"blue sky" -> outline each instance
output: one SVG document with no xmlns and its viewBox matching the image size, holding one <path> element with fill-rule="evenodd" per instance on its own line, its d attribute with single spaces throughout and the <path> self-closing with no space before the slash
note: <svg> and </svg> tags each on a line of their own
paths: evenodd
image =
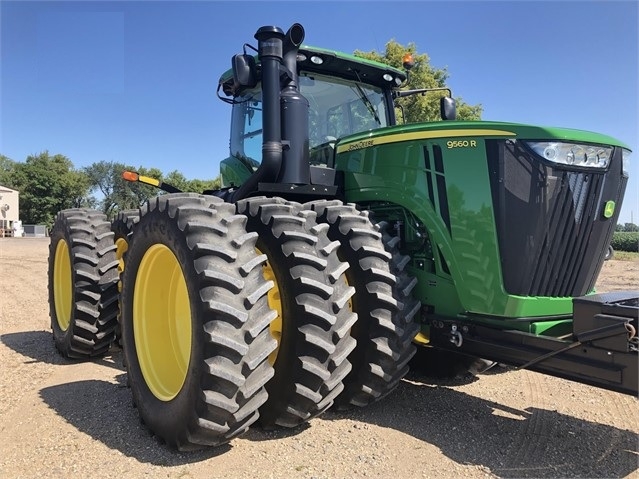
<svg viewBox="0 0 639 479">
<path fill-rule="evenodd" d="M 631 179 L 620 221 L 639 223 L 638 32 L 638 1 L 499 2 L 495 1 L 403 2 L 368 1 L 188 2 L 16 2 L 1 0 L 0 5 L 0 153 L 18 161 L 42 151 L 67 155 L 78 168 L 102 160 L 159 168 L 166 173 L 177 168 L 188 178 L 212 178 L 218 175 L 219 161 L 227 156 L 230 107 L 215 97 L 218 76 L 230 67 L 230 59 L 247 41 L 254 44 L 253 33 L 261 25 L 279 25 L 285 29 L 296 21 L 304 24 L 307 44 L 349 52 L 357 49 L 382 51 L 390 38 L 402 43 L 415 42 L 419 52 L 429 54 L 433 67 L 449 69 L 451 89 L 471 104 L 482 103 L 484 119 L 576 128 L 610 134 L 633 148 Z"/>
</svg>

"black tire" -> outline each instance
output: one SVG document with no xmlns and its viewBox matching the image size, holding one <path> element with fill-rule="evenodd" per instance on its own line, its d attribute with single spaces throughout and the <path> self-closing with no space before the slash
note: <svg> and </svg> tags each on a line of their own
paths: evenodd
<svg viewBox="0 0 639 479">
<path fill-rule="evenodd" d="M 72 209 L 59 212 L 50 233 L 50 242 L 48 266 L 49 298 L 51 325 L 56 348 L 64 357 L 82 359 L 102 356 L 107 352 L 114 338 L 117 321 L 118 281 L 117 260 L 110 225 L 105 215 L 98 211 L 85 209 Z"/>
<path fill-rule="evenodd" d="M 139 222 L 140 214 L 139 209 L 125 210 L 119 211 L 111 223 L 111 230 L 114 234 L 114 240 L 116 247 L 116 256 L 118 260 L 118 269 L 120 280 L 118 283 L 118 291 L 121 292 L 122 286 L 121 280 L 124 269 L 124 258 L 130 242 L 134 227 Z M 121 347 L 121 336 L 120 315 L 118 312 L 118 322 L 116 328 L 116 341 Z"/>
<path fill-rule="evenodd" d="M 346 284 L 344 273 L 349 265 L 340 261 L 336 251 L 339 243 L 330 241 L 326 235 L 327 225 L 317 225 L 314 212 L 302 210 L 302 205 L 277 198 L 249 198 L 237 203 L 238 212 L 248 216 L 247 230 L 258 233 L 257 248 L 266 255 L 275 278 L 278 305 L 281 311 L 281 335 L 276 357 L 270 359 L 274 363 L 275 375 L 266 387 L 270 399 L 260 408 L 260 423 L 265 429 L 276 426 L 294 427 L 328 409 L 343 389 L 343 380 L 352 368 L 347 358 L 355 346 L 355 341 L 348 333 L 357 319 L 347 306 L 355 290 Z"/>
<path fill-rule="evenodd" d="M 367 211 L 360 211 L 352 204 L 345 205 L 336 200 L 328 201 L 322 200 L 309 203 L 305 206 L 317 212 L 319 221 L 329 224 L 328 238 L 340 242 L 338 255 L 341 260 L 349 263 L 350 267 L 346 274 L 348 282 L 356 291 L 352 301 L 352 310 L 358 314 L 358 320 L 351 330 L 351 335 L 357 340 L 357 346 L 349 358 L 353 368 L 345 380 L 345 388 L 336 401 L 336 406 L 342 410 L 352 406 L 365 406 L 390 394 L 408 372 L 408 362 L 416 352 L 412 340 L 420 329 L 414 319 L 421 304 L 411 296 L 416 280 L 404 273 L 405 259 L 399 253 L 394 240 L 387 234 L 384 238 L 379 225 L 372 224 Z"/>
<path fill-rule="evenodd" d="M 118 212 L 116 216 L 111 223 L 111 230 L 114 234 L 114 240 L 117 247 L 116 252 L 117 258 L 121 261 L 120 266 L 120 273 L 122 273 L 124 269 L 123 259 L 128 247 L 135 225 L 139 222 L 140 216 L 139 209 L 134 209 L 130 210 L 125 210 Z"/>
<path fill-rule="evenodd" d="M 179 193 L 159 196 L 144 207 L 127 252 L 122 294 L 122 337 L 130 387 L 141 419 L 154 434 L 171 446 L 183 451 L 225 443 L 247 430 L 258 419 L 258 409 L 268 398 L 263 385 L 274 375 L 267 359 L 277 343 L 269 334 L 268 327 L 276 314 L 268 308 L 266 295 L 272 284 L 263 278 L 262 267 L 267 258 L 255 252 L 257 234 L 245 231 L 246 218 L 235 214 L 235 207 L 211 196 Z"/>
</svg>

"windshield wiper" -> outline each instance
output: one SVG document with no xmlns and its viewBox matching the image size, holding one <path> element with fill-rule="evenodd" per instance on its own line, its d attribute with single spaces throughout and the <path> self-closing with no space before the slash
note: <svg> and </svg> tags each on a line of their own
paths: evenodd
<svg viewBox="0 0 639 479">
<path fill-rule="evenodd" d="M 381 125 L 381 121 L 372 103 L 364 91 L 358 83 L 354 83 L 354 85 L 357 90 L 359 97 L 373 116 L 377 124 Z M 357 71 L 354 72 L 361 83 L 361 80 Z"/>
</svg>

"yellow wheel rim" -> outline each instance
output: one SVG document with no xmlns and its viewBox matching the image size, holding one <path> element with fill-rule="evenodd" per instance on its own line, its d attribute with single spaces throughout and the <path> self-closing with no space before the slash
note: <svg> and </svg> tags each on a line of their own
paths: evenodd
<svg viewBox="0 0 639 479">
<path fill-rule="evenodd" d="M 60 240 L 57 244 L 54 259 L 53 282 L 55 311 L 57 323 L 62 331 L 66 331 L 70 325 L 73 300 L 73 289 L 71 261 L 68 244 L 65 240 Z"/>
<path fill-rule="evenodd" d="M 128 242 L 123 238 L 119 238 L 115 240 L 116 250 L 116 256 L 119 262 L 118 268 L 118 272 L 121 273 L 124 271 L 124 254 L 128 249 Z"/>
<path fill-rule="evenodd" d="M 185 278 L 177 258 L 169 248 L 160 244 L 155 244 L 148 249 L 142 259 L 135 280 L 133 303 L 133 328 L 136 351 L 142 374 L 147 385 L 157 399 L 168 402 L 177 396 L 185 382 L 190 361 L 192 336 L 191 311 L 188 292 Z"/>
<path fill-rule="evenodd" d="M 123 238 L 119 238 L 115 240 L 116 250 L 116 256 L 119 262 L 118 267 L 118 271 L 120 278 L 124 270 L 124 255 L 128 249 L 128 242 Z M 118 281 L 118 289 L 121 293 L 122 284 L 121 281 Z"/>
<path fill-rule="evenodd" d="M 279 350 L 281 341 L 283 321 L 282 320 L 282 306 L 279 286 L 273 270 L 268 261 L 263 265 L 263 275 L 266 281 L 273 281 L 274 285 L 269 291 L 267 295 L 267 300 L 269 307 L 277 312 L 277 317 L 269 324 L 269 331 L 271 335 L 277 342 L 277 347 L 269 356 L 268 361 L 272 367 L 275 363 Z M 258 250 L 257 250 L 258 254 L 263 254 Z"/>
</svg>

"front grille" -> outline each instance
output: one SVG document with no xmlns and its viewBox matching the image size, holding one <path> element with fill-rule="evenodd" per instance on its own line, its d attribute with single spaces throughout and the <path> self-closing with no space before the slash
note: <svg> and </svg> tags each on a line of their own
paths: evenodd
<svg viewBox="0 0 639 479">
<path fill-rule="evenodd" d="M 581 296 L 592 289 L 602 265 L 605 249 L 610 241 L 620 208 L 626 180 L 621 174 L 621 150 L 616 148 L 608 172 L 571 171 L 554 167 L 543 162 L 523 145 L 514 140 L 491 140 L 486 142 L 488 163 L 491 174 L 491 185 L 501 258 L 504 287 L 509 294 L 527 296 L 551 296 L 556 297 Z M 617 206 L 613 218 L 607 219 L 603 217 L 603 208 L 608 200 L 616 201 Z"/>
</svg>

